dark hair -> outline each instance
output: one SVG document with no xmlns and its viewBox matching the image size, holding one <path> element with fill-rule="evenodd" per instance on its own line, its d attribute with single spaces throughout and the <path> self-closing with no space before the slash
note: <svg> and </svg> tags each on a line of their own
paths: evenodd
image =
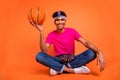
<svg viewBox="0 0 120 80">
<path fill-rule="evenodd" d="M 66 12 L 61 11 L 57 11 L 53 13 L 52 17 L 54 18 L 62 15 L 63 16 L 67 17 L 65 13 Z"/>
</svg>

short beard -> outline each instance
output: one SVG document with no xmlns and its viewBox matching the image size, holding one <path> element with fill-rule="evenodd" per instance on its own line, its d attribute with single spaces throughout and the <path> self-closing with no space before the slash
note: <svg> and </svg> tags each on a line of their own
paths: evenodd
<svg viewBox="0 0 120 80">
<path fill-rule="evenodd" d="M 65 28 L 63 27 L 61 28 L 57 28 L 57 30 L 63 30 Z"/>
</svg>

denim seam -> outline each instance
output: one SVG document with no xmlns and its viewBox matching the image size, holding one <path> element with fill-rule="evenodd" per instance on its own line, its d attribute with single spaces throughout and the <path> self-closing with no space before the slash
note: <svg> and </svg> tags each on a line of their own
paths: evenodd
<svg viewBox="0 0 120 80">
<path fill-rule="evenodd" d="M 67 64 L 67 65 L 70 69 L 72 66 L 68 63 Z"/>
<path fill-rule="evenodd" d="M 62 70 L 61 68 L 60 73 L 62 73 L 64 69 L 65 65 L 63 65 Z"/>
</svg>

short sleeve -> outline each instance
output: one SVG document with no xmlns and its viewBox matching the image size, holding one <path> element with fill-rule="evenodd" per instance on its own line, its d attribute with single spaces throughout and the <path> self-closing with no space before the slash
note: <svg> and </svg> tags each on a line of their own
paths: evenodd
<svg viewBox="0 0 120 80">
<path fill-rule="evenodd" d="M 74 29 L 72 31 L 74 35 L 74 39 L 77 40 L 82 36 Z"/>
</svg>

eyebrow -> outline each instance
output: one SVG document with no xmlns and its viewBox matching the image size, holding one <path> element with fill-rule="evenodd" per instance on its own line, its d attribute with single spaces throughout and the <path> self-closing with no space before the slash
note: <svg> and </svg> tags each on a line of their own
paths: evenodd
<svg viewBox="0 0 120 80">
<path fill-rule="evenodd" d="M 55 19 L 58 20 L 66 20 L 63 18 L 61 19 Z"/>
</svg>

